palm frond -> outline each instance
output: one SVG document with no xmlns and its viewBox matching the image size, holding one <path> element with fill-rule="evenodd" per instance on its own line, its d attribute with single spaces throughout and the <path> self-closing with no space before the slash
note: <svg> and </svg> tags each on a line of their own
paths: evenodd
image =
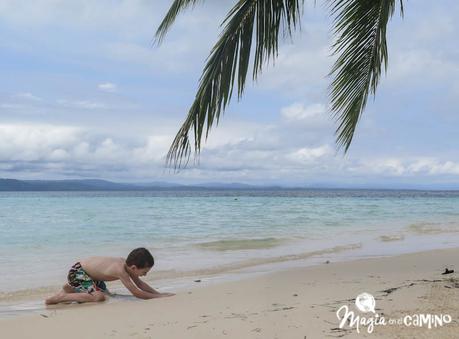
<svg viewBox="0 0 459 339">
<path fill-rule="evenodd" d="M 352 141 L 357 124 L 366 104 L 369 93 L 375 95 L 382 71 L 382 67 L 387 70 L 388 57 L 386 37 L 386 27 L 395 10 L 397 0 L 330 0 L 330 7 L 334 20 L 334 35 L 338 37 L 333 47 L 333 53 L 338 56 L 330 74 L 334 76 L 330 90 L 331 109 L 338 123 L 338 127 L 336 131 L 338 146 L 343 147 L 347 151 Z M 403 1 L 399 0 L 402 16 L 403 14 Z"/>
<path fill-rule="evenodd" d="M 155 43 L 161 43 L 169 29 L 175 21 L 180 12 L 181 12 L 189 7 L 194 6 L 198 0 L 174 0 L 174 1 L 166 15 L 163 19 L 157 30 L 155 34 Z"/>
<path fill-rule="evenodd" d="M 207 137 L 212 126 L 218 122 L 222 113 L 231 99 L 236 80 L 239 98 L 243 93 L 250 61 L 252 42 L 254 37 L 256 46 L 254 56 L 253 79 L 261 71 L 264 64 L 272 58 L 277 56 L 279 36 L 282 27 L 284 34 L 290 34 L 299 22 L 303 0 L 239 0 L 237 4 L 231 9 L 223 22 L 223 31 L 219 39 L 213 48 L 203 71 L 198 90 L 193 103 L 184 122 L 176 136 L 167 155 L 167 163 L 176 169 L 187 163 L 192 150 L 192 144 L 190 140 L 190 133 L 193 132 L 194 144 L 194 151 L 199 154 L 203 137 Z"/>
</svg>

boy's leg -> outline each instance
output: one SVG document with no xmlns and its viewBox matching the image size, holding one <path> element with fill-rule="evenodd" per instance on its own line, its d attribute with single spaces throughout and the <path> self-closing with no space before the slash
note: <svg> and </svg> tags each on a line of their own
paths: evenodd
<svg viewBox="0 0 459 339">
<path fill-rule="evenodd" d="M 75 293 L 75 289 L 67 283 L 68 284 L 63 285 L 62 290 L 67 293 Z"/>
<path fill-rule="evenodd" d="M 70 293 L 75 293 L 75 289 L 67 283 L 62 286 L 62 290 L 58 293 L 53 296 L 46 299 L 45 302 L 47 304 L 52 304 L 57 303 L 52 301 L 57 300 L 65 294 Z"/>
<path fill-rule="evenodd" d="M 73 301 L 82 303 L 87 302 L 100 302 L 105 300 L 105 296 L 103 292 L 97 291 L 90 294 L 88 293 L 67 293 L 63 291 L 49 298 L 45 301 L 47 305 L 57 304 L 63 302 L 73 302 Z"/>
</svg>

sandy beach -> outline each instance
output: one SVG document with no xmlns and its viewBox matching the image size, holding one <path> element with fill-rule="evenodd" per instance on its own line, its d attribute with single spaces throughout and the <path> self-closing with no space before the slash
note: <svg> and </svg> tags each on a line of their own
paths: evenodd
<svg viewBox="0 0 459 339">
<path fill-rule="evenodd" d="M 455 338 L 459 332 L 459 283 L 457 273 L 441 275 L 445 268 L 458 269 L 459 249 L 446 249 L 391 257 L 364 259 L 349 262 L 325 263 L 315 266 L 278 271 L 237 281 L 226 282 L 205 286 L 205 281 L 195 283 L 196 287 L 178 292 L 175 297 L 144 301 L 112 302 L 94 305 L 67 305 L 51 308 L 41 313 L 0 320 L 3 338 L 213 338 L 314 338 L 335 337 L 356 338 L 363 337 L 386 338 Z M 346 325 L 340 329 L 336 311 L 345 305 L 357 315 L 368 318 L 374 317 L 373 312 L 365 313 L 358 311 L 354 302 L 356 296 L 364 292 L 372 294 L 376 300 L 375 312 L 387 321 L 410 316 L 408 321 L 411 326 L 394 324 L 376 325 L 372 333 L 368 333 L 367 326 L 359 326 L 360 333 Z M 414 326 L 413 314 L 449 315 L 451 321 L 435 328 L 428 329 L 426 322 L 422 327 Z"/>
</svg>

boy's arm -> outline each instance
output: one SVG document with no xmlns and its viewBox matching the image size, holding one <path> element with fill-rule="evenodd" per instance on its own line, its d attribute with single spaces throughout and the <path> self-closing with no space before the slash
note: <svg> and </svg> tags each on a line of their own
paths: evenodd
<svg viewBox="0 0 459 339">
<path fill-rule="evenodd" d="M 149 299 L 161 297 L 161 294 L 148 292 L 140 289 L 135 286 L 130 277 L 127 273 L 125 273 L 120 275 L 120 279 L 124 286 L 136 297 L 142 299 Z"/>
<path fill-rule="evenodd" d="M 131 276 L 132 281 L 137 285 L 137 287 L 144 291 L 149 292 L 155 294 L 161 294 L 150 286 L 139 278 L 140 277 L 135 276 Z"/>
<path fill-rule="evenodd" d="M 176 294 L 170 293 L 161 293 L 154 289 L 149 285 L 145 282 L 140 279 L 139 277 L 135 276 L 131 276 L 132 281 L 137 285 L 137 287 L 144 291 L 151 293 L 156 294 L 156 297 L 164 297 L 169 296 L 173 296 Z"/>
</svg>

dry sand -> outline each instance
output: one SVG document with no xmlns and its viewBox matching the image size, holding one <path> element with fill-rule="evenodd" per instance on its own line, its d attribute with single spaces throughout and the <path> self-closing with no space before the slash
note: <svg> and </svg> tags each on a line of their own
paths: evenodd
<svg viewBox="0 0 459 339">
<path fill-rule="evenodd" d="M 239 281 L 227 282 L 204 287 L 198 287 L 180 292 L 175 297 L 143 301 L 103 303 L 95 305 L 66 305 L 36 314 L 0 320 L 0 338 L 80 338 L 236 338 L 291 338 L 302 339 L 335 337 L 358 338 L 459 338 L 459 282 L 457 274 L 441 275 L 446 266 L 458 270 L 459 248 L 418 253 L 386 258 L 366 259 L 279 271 Z M 450 314 L 452 322 L 441 327 L 431 329 L 398 325 L 376 326 L 373 333 L 368 334 L 365 327 L 360 328 L 360 334 L 349 328 L 340 329 L 336 313 L 339 307 L 346 305 L 361 316 L 371 317 L 372 313 L 357 312 L 353 299 L 362 292 L 371 293 L 376 299 L 376 312 L 386 318 L 398 318 L 414 314 Z"/>
</svg>

